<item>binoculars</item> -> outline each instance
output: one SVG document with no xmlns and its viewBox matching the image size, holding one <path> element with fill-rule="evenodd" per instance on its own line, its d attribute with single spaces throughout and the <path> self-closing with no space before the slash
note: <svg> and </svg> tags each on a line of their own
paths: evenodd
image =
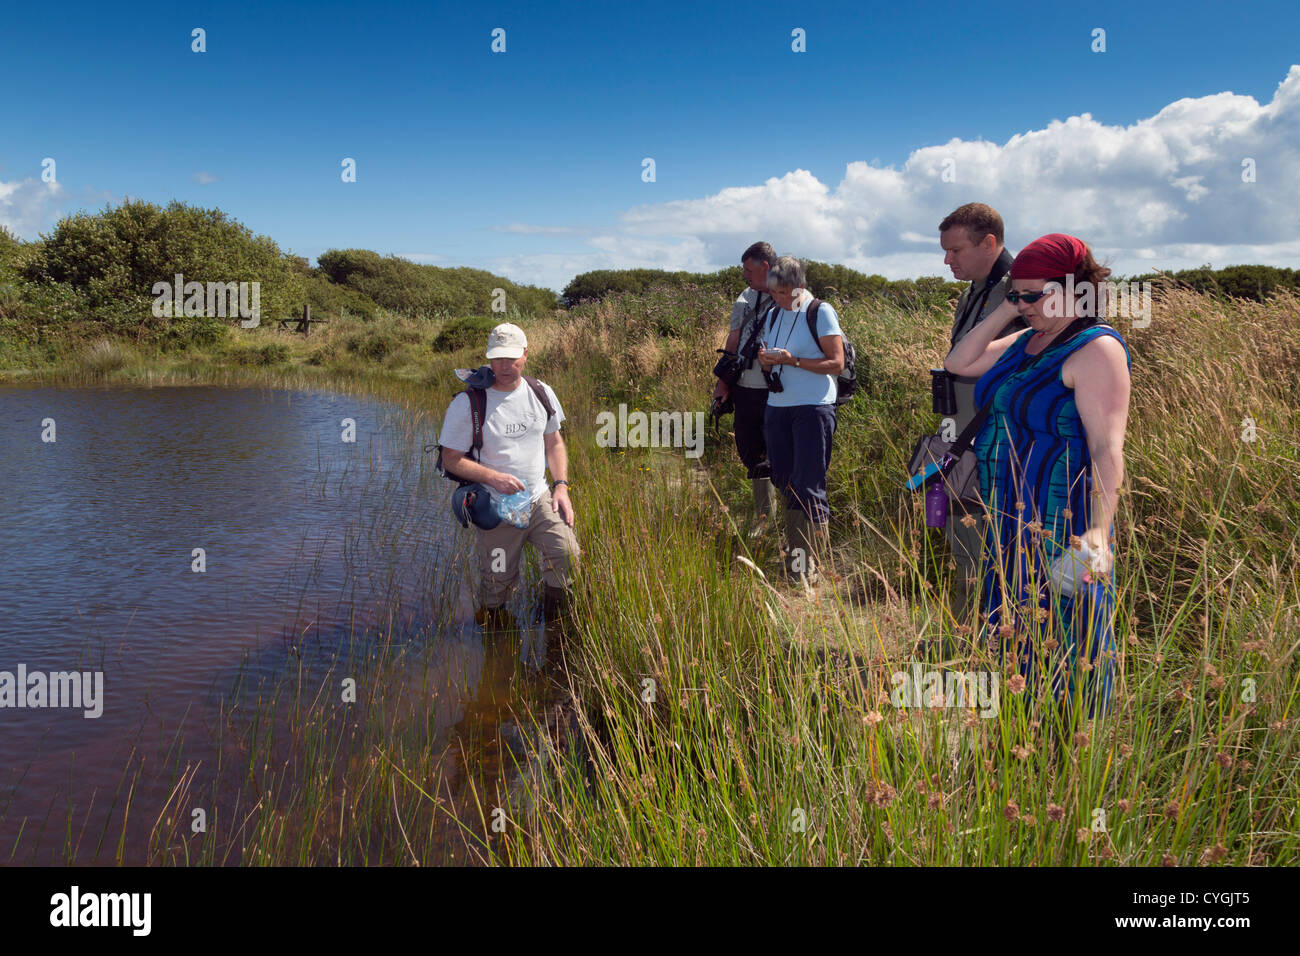
<svg viewBox="0 0 1300 956">
<path fill-rule="evenodd" d="M 946 369 L 930 369 L 932 393 L 932 412 L 945 416 L 956 415 L 957 407 L 953 376 Z"/>
</svg>

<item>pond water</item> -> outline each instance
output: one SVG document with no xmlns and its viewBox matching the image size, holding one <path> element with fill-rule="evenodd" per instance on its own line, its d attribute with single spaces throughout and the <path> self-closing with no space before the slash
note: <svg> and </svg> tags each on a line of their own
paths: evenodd
<svg viewBox="0 0 1300 956">
<path fill-rule="evenodd" d="M 221 712 L 292 676 L 324 672 L 357 643 L 422 642 L 438 656 L 436 702 L 429 702 L 431 735 L 445 742 L 470 719 L 489 731 L 502 718 L 516 656 L 501 662 L 471 623 L 473 603 L 464 573 L 472 541 L 447 512 L 450 483 L 438 477 L 421 446 L 434 440 L 442 408 L 428 414 L 344 394 L 219 387 L 9 388 L 0 393 L 0 722 L 0 862 L 146 862 L 148 832 L 175 786 L 178 767 L 219 764 L 213 733 Z M 39 675 L 59 674 L 40 696 L 31 690 Z M 538 661 L 545 649 L 525 641 L 520 656 Z M 122 809 L 129 790 L 135 822 L 124 821 Z M 429 696 L 426 675 L 412 694 Z"/>
</svg>

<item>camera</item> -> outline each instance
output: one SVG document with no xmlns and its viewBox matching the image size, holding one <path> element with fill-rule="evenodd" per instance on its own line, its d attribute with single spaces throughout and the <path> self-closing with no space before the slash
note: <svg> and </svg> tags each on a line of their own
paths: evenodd
<svg viewBox="0 0 1300 956">
<path fill-rule="evenodd" d="M 931 369 L 932 408 L 933 412 L 945 416 L 955 415 L 957 411 L 954 378 L 946 369 Z"/>
<path fill-rule="evenodd" d="M 713 374 L 729 387 L 735 386 L 743 370 L 735 354 L 722 349 L 717 349 L 721 354 L 713 369 Z"/>
</svg>

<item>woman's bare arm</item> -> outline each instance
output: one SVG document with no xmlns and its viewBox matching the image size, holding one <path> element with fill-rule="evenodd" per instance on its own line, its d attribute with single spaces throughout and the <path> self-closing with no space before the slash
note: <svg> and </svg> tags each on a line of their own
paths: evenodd
<svg viewBox="0 0 1300 956">
<path fill-rule="evenodd" d="M 975 377 L 982 375 L 989 370 L 1022 333 L 1023 329 L 1007 336 L 998 337 L 999 333 L 1017 316 L 1018 310 L 1013 304 L 1004 301 L 1001 305 L 969 331 L 949 353 L 944 363 L 945 370 L 957 375 Z"/>
<path fill-rule="evenodd" d="M 1107 556 L 1100 570 L 1110 570 L 1110 551 L 1107 537 L 1117 509 L 1119 489 L 1124 479 L 1123 453 L 1130 397 L 1131 382 L 1124 348 L 1118 340 L 1106 335 L 1091 342 L 1069 358 L 1070 371 L 1068 377 L 1063 367 L 1062 382 L 1068 386 L 1072 378 L 1075 401 L 1085 432 L 1092 463 L 1093 485 L 1089 528 L 1085 536 L 1094 552 L 1100 551 Z"/>
</svg>

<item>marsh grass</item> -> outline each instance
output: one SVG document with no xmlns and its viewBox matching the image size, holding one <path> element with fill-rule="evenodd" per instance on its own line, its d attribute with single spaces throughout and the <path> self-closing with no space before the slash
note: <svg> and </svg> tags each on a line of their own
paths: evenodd
<svg viewBox="0 0 1300 956">
<path fill-rule="evenodd" d="M 1001 658 L 957 628 L 946 610 L 950 568 L 941 534 L 926 530 L 919 501 L 899 490 L 902 468 L 916 436 L 937 425 L 927 406 L 926 370 L 942 361 L 946 317 L 868 302 L 844 307 L 842 320 L 870 361 L 871 387 L 842 414 L 829 482 L 841 559 L 823 586 L 800 592 L 768 579 L 775 543 L 741 537 L 748 490 L 726 434 L 709 443 L 699 464 L 665 451 L 595 447 L 594 414 L 628 400 L 646 409 L 704 410 L 727 302 L 690 290 L 658 291 L 583 307 L 531 326 L 531 371 L 553 383 L 570 418 L 566 430 L 584 555 L 562 669 L 499 679 L 451 756 L 430 753 L 431 715 L 449 691 L 427 653 L 446 644 L 446 629 L 354 662 L 343 647 L 328 677 L 281 684 L 222 723 L 222 763 L 247 781 L 237 805 L 219 808 L 221 841 L 187 835 L 186 807 L 196 775 L 178 763 L 173 802 L 141 812 L 160 818 L 150 845 L 154 862 L 275 863 L 1121 865 L 1294 864 L 1297 859 L 1297 647 L 1300 642 L 1300 410 L 1300 314 L 1295 297 L 1237 303 L 1165 288 L 1148 329 L 1121 328 L 1133 354 L 1133 398 L 1126 444 L 1127 482 L 1116 527 L 1116 676 L 1110 714 L 1096 721 L 1020 690 Z M 101 380 L 327 387 L 375 395 L 439 417 L 456 385 L 451 366 L 478 362 L 464 353 L 380 367 L 395 351 L 348 347 L 375 332 L 342 321 L 306 341 L 284 336 L 291 359 L 277 368 L 232 368 L 216 353 L 163 358 L 97 374 Z M 1001 696 L 995 717 L 968 707 L 894 706 L 894 675 L 910 671 L 917 639 L 949 636 L 964 649 L 958 659 L 923 668 L 998 675 Z M 391 319 L 388 339 L 420 356 L 438 329 Z M 359 707 L 344 711 L 330 698 L 339 675 L 357 673 Z M 40 380 L 66 383 L 85 372 L 53 366 Z M 448 615 L 465 597 L 448 591 L 439 604 Z M 518 730 L 506 748 L 505 723 Z"/>
</svg>

